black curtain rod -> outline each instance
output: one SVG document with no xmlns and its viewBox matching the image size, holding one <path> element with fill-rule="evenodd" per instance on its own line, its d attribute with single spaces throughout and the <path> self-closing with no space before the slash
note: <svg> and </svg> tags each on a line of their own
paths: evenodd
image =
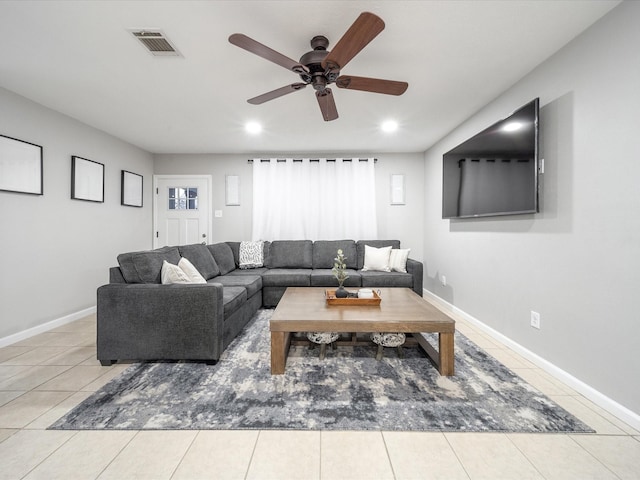
<svg viewBox="0 0 640 480">
<path fill-rule="evenodd" d="M 354 160 L 357 160 L 361 162 L 365 162 L 369 160 L 368 158 L 360 158 L 356 159 L 348 158 L 343 158 L 342 161 L 345 162 L 350 162 Z M 313 158 L 308 160 L 311 162 L 318 162 L 321 160 L 318 158 Z M 292 162 L 302 162 L 303 159 L 294 158 Z M 270 162 L 272 159 L 260 159 L 260 162 Z M 286 162 L 286 159 L 277 158 L 276 161 L 279 162 Z M 334 162 L 338 159 L 333 158 L 333 159 L 328 158 L 327 161 L 330 162 Z M 255 159 L 248 159 L 248 163 L 253 163 Z M 374 157 L 373 162 L 377 163 L 378 159 Z"/>
</svg>

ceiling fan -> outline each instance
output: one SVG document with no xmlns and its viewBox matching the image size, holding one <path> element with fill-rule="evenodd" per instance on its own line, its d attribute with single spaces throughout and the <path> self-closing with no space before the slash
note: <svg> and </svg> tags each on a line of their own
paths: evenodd
<svg viewBox="0 0 640 480">
<path fill-rule="evenodd" d="M 243 34 L 238 33 L 232 34 L 229 38 L 230 43 L 277 64 L 299 75 L 302 81 L 291 84 L 249 99 L 248 103 L 258 105 L 304 88 L 309 84 L 313 86 L 321 112 L 325 121 L 338 119 L 338 113 L 332 92 L 328 85 L 335 83 L 338 88 L 348 89 L 393 95 L 402 95 L 408 87 L 407 82 L 355 76 L 340 75 L 340 70 L 383 30 L 385 25 L 382 19 L 370 12 L 363 12 L 330 51 L 326 51 L 330 41 L 324 36 L 320 35 L 313 37 L 310 43 L 313 50 L 304 54 L 298 62 L 262 44 Z"/>
</svg>

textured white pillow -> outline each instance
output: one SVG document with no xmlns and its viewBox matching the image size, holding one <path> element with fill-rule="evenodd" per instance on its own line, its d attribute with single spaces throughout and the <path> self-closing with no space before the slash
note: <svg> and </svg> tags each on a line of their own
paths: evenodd
<svg viewBox="0 0 640 480">
<path fill-rule="evenodd" d="M 199 272 L 191 262 L 187 258 L 182 257 L 179 262 L 178 266 L 187 276 L 189 280 L 189 283 L 207 283 L 203 276 Z"/>
<path fill-rule="evenodd" d="M 264 262 L 263 255 L 263 249 L 264 241 L 242 241 L 239 248 L 239 269 L 249 269 L 262 267 Z"/>
<path fill-rule="evenodd" d="M 186 273 L 177 265 L 170 264 L 164 259 L 161 271 L 161 284 L 177 284 L 192 283 Z"/>
<path fill-rule="evenodd" d="M 389 265 L 392 271 L 407 273 L 406 267 L 407 259 L 411 249 L 392 249 L 390 256 Z"/>
<path fill-rule="evenodd" d="M 383 271 L 387 272 L 391 271 L 389 265 L 390 254 L 392 249 L 391 246 L 379 248 L 372 247 L 368 245 L 365 245 L 364 265 L 361 271 L 367 271 L 371 270 L 376 271 Z"/>
</svg>

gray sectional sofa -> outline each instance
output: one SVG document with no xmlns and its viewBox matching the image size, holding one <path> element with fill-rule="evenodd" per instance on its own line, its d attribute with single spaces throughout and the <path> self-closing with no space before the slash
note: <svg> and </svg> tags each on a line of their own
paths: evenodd
<svg viewBox="0 0 640 480">
<path fill-rule="evenodd" d="M 198 244 L 127 253 L 118 256 L 118 266 L 109 269 L 109 283 L 97 289 L 97 358 L 105 366 L 119 360 L 190 360 L 214 363 L 260 307 L 275 307 L 288 286 L 304 286 L 336 287 L 337 283 L 331 271 L 337 250 L 342 249 L 346 257 L 349 276 L 344 287 L 407 287 L 422 295 L 423 264 L 413 259 L 407 259 L 407 273 L 397 272 L 363 271 L 365 246 L 401 248 L 398 240 L 355 241 L 351 240 L 325 241 L 296 240 L 264 242 L 264 266 L 250 269 L 238 269 L 240 242 L 223 242 L 211 245 Z M 206 280 L 207 284 L 160 284 L 163 260 L 176 265 L 182 256 L 187 258 Z"/>
</svg>

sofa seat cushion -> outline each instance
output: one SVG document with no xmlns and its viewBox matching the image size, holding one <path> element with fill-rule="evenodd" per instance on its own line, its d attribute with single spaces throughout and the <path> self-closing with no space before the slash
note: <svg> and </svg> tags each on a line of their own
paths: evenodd
<svg viewBox="0 0 640 480">
<path fill-rule="evenodd" d="M 227 318 L 241 308 L 248 298 L 247 291 L 244 287 L 238 286 L 223 286 L 223 295 L 224 313 L 225 319 Z"/>
<path fill-rule="evenodd" d="M 269 270 L 265 267 L 258 267 L 260 268 L 248 269 L 236 269 L 228 273 L 227 276 L 243 276 L 247 275 L 252 276 L 261 276 Z"/>
<path fill-rule="evenodd" d="M 118 255 L 117 259 L 123 276 L 127 283 L 142 283 L 161 284 L 161 273 L 163 262 L 166 260 L 169 264 L 177 265 L 181 257 L 177 247 L 163 247 L 158 249 L 147 251 L 131 252 Z"/>
<path fill-rule="evenodd" d="M 395 272 L 365 271 L 360 272 L 362 283 L 362 287 L 400 287 L 413 288 L 413 276 L 407 273 Z"/>
<path fill-rule="evenodd" d="M 338 287 L 338 282 L 333 274 L 331 269 L 314 269 L 311 274 L 310 281 L 311 286 L 328 287 Z M 346 287 L 361 287 L 361 279 L 359 271 L 347 269 L 347 273 L 349 277 L 345 280 L 344 285 Z"/>
<path fill-rule="evenodd" d="M 313 270 L 309 269 L 295 268 L 290 269 L 282 268 L 277 268 L 273 269 L 270 269 L 262 275 L 263 287 L 278 287 L 301 286 L 306 287 L 310 286 L 310 276 Z"/>
<path fill-rule="evenodd" d="M 336 240 L 328 241 L 318 240 L 313 243 L 313 269 L 329 269 L 333 268 L 338 249 L 342 250 L 346 260 L 347 269 L 357 269 L 357 257 L 356 244 L 354 240 Z"/>
<path fill-rule="evenodd" d="M 215 261 L 211 252 L 205 244 L 192 244 L 178 247 L 181 256 L 189 260 L 204 278 L 206 280 L 213 278 L 220 274 L 219 268 Z"/>
<path fill-rule="evenodd" d="M 258 275 L 227 275 L 223 276 L 219 276 L 209 280 L 209 283 L 219 283 L 226 287 L 236 286 L 245 288 L 247 291 L 247 297 L 250 297 L 262 289 L 262 278 Z"/>
</svg>

